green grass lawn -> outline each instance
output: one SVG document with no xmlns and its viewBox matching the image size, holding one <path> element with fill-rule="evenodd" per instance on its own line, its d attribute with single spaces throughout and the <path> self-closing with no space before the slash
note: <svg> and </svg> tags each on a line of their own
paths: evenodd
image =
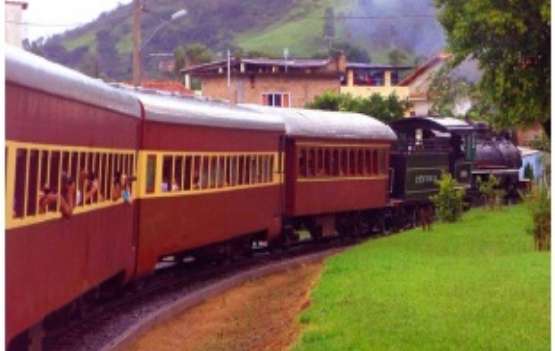
<svg viewBox="0 0 555 351">
<path fill-rule="evenodd" d="M 533 238 L 525 232 L 531 224 L 526 207 L 519 205 L 496 212 L 477 209 L 469 211 L 458 224 L 435 224 L 432 232 L 424 232 L 418 229 L 367 242 L 328 260 L 320 281 L 311 295 L 312 305 L 299 317 L 304 329 L 293 350 L 548 350 L 550 346 L 550 255 L 533 251 Z"/>
</svg>

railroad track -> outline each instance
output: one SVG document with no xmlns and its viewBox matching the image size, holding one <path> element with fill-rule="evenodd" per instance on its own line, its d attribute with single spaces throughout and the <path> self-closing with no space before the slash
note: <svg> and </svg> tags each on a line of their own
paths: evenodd
<svg viewBox="0 0 555 351">
<path fill-rule="evenodd" d="M 159 270 L 153 275 L 126 288 L 117 296 L 85 306 L 80 313 L 47 332 L 43 341 L 43 351 L 79 351 L 100 350 L 107 351 L 116 349 L 127 343 L 137 334 L 163 319 L 194 305 L 209 297 L 220 293 L 247 280 L 283 270 L 295 265 L 326 257 L 368 238 L 341 237 L 332 239 L 327 242 L 313 243 L 311 242 L 275 251 L 261 250 L 248 257 L 235 257 L 226 261 L 192 262 L 181 265 L 175 265 Z"/>
</svg>

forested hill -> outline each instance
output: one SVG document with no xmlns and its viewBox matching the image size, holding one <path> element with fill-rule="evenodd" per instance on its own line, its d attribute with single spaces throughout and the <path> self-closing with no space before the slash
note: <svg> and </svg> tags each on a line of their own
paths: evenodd
<svg viewBox="0 0 555 351">
<path fill-rule="evenodd" d="M 236 53 L 254 52 L 268 56 L 281 56 L 286 47 L 290 56 L 307 57 L 327 55 L 330 46 L 353 52 L 359 59 L 382 63 L 386 63 L 392 60 L 411 64 L 416 58 L 432 55 L 444 45 L 442 29 L 435 19 L 432 0 L 255 0 L 251 1 L 235 0 L 146 0 L 142 23 L 143 38 L 148 38 L 157 26 L 179 9 L 186 8 L 189 14 L 162 28 L 143 50 L 147 64 L 146 70 L 151 77 L 156 75 L 156 65 L 149 58 L 152 53 L 173 53 L 177 46 L 199 43 L 206 45 L 216 57 L 229 48 Z M 128 79 L 131 75 L 132 21 L 132 4 L 127 4 L 100 15 L 96 20 L 78 28 L 53 37 L 44 42 L 34 42 L 34 49 L 53 60 L 78 69 L 88 74 L 116 80 Z M 427 17 L 410 16 L 411 14 L 431 14 Z"/>
</svg>

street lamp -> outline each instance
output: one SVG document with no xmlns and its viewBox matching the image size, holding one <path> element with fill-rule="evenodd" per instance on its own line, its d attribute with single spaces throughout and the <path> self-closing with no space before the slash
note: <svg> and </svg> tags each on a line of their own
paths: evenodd
<svg viewBox="0 0 555 351">
<path fill-rule="evenodd" d="M 181 9 L 172 14 L 168 20 L 164 20 L 161 24 L 157 26 L 150 36 L 141 45 L 141 37 L 140 18 L 142 10 L 142 7 L 139 0 L 134 0 L 133 6 L 133 86 L 140 86 L 142 71 L 142 50 L 154 37 L 159 30 L 173 21 L 183 17 L 187 15 L 187 9 Z"/>
</svg>

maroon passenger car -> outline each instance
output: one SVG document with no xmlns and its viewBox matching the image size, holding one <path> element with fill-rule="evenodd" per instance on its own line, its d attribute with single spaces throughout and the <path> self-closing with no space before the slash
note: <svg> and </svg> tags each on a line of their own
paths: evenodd
<svg viewBox="0 0 555 351">
<path fill-rule="evenodd" d="M 292 223 L 295 228 L 303 225 L 316 235 L 330 235 L 339 229 L 340 214 L 385 207 L 388 203 L 389 167 L 389 152 L 391 144 L 396 140 L 396 135 L 388 126 L 373 118 L 361 114 L 301 109 L 273 108 L 246 104 L 247 107 L 260 112 L 276 114 L 282 118 L 286 126 L 285 159 L 285 172 L 286 195 L 284 216 L 286 222 Z"/>
<path fill-rule="evenodd" d="M 136 99 L 91 78 L 18 49 L 6 47 L 6 237 L 6 340 L 10 342 L 15 336 L 39 322 L 49 313 L 57 309 L 111 278 L 128 279 L 134 272 L 133 217 L 134 206 L 112 197 L 114 172 L 133 174 L 140 116 L 140 105 Z M 71 213 L 64 212 L 69 187 L 73 181 L 75 207 Z"/>
<path fill-rule="evenodd" d="M 220 250 L 224 243 L 233 251 L 241 247 L 250 249 L 252 240 L 271 239 L 281 233 L 281 207 L 282 185 L 279 158 L 280 140 L 284 133 L 284 127 L 279 118 L 269 117 L 227 104 L 214 102 L 206 102 L 191 98 L 164 97 L 159 95 L 137 94 L 144 107 L 145 117 L 139 163 L 139 184 L 140 191 L 137 271 L 139 275 L 152 271 L 156 263 L 166 256 L 177 257 L 217 245 Z"/>
</svg>

